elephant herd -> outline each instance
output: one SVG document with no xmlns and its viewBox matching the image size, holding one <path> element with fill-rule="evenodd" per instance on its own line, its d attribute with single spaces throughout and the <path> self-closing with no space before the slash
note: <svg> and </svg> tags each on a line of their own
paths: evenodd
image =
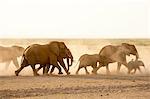
<svg viewBox="0 0 150 99">
<path fill-rule="evenodd" d="M 25 49 L 24 48 L 19 46 L 5 47 L 0 46 L 0 62 L 6 62 L 6 67 L 7 69 L 9 65 L 12 60 L 17 69 L 15 72 L 15 74 L 17 77 L 22 70 L 23 69 L 28 66 L 31 66 L 34 76 L 40 75 L 38 73 L 38 72 L 42 67 L 43 69 L 43 74 L 45 75 L 51 74 L 52 74 L 55 68 L 55 66 L 58 70 L 59 71 L 58 74 L 63 74 L 63 73 L 61 68 L 62 66 L 68 76 L 70 74 L 69 69 L 69 68 L 73 63 L 74 61 L 73 56 L 70 50 L 66 45 L 64 42 L 54 41 L 53 41 L 43 45 L 38 44 L 34 44 L 30 45 Z M 144 63 L 140 60 L 139 59 L 139 55 L 135 45 L 130 44 L 126 43 L 121 43 L 123 44 L 115 46 L 113 45 L 108 45 L 103 47 L 98 54 L 92 54 L 94 55 L 86 54 L 82 55 L 79 59 L 77 65 L 79 62 L 78 70 L 77 68 L 76 74 L 78 74 L 79 70 L 84 67 L 86 74 L 90 74 L 89 73 L 87 69 L 87 66 L 91 66 L 93 68 L 92 73 L 97 74 L 97 72 L 100 68 L 105 66 L 106 68 L 106 73 L 109 74 L 110 72 L 109 68 L 109 64 L 112 63 L 117 62 L 118 66 L 117 67 L 117 72 L 121 71 L 120 70 L 121 65 L 124 65 L 128 70 L 128 74 L 131 74 L 131 71 L 134 70 L 133 75 L 136 71 L 137 68 L 141 73 L 140 67 L 138 66 L 143 66 L 144 68 Z M 131 54 L 136 56 L 136 60 L 133 60 L 133 59 L 129 62 L 127 64 L 126 56 L 128 56 Z M 20 67 L 19 66 L 17 59 L 18 56 L 22 56 Z M 66 59 L 67 61 L 67 67 L 65 64 L 63 59 Z M 37 64 L 41 65 L 37 68 L 35 67 Z M 50 66 L 52 66 L 51 70 L 50 70 Z"/>
</svg>

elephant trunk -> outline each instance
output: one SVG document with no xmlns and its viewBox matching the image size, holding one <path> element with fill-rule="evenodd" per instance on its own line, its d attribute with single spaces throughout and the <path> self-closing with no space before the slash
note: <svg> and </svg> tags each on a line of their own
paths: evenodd
<svg viewBox="0 0 150 99">
<path fill-rule="evenodd" d="M 69 58 L 67 58 L 67 60 L 68 70 L 69 72 L 69 66 L 70 68 L 69 62 Z"/>
<path fill-rule="evenodd" d="M 68 69 L 70 65 L 71 66 L 73 62 L 73 57 L 71 52 L 68 48 L 66 51 L 67 57 L 67 61 L 68 67 Z M 71 63 L 69 65 L 69 59 L 71 59 Z"/>
<path fill-rule="evenodd" d="M 68 71 L 69 71 L 69 67 L 72 66 L 73 62 L 73 57 L 71 57 L 67 58 Z M 68 60 L 71 59 L 71 62 Z"/>
<path fill-rule="evenodd" d="M 143 65 L 144 69 L 146 69 L 145 66 L 144 67 Z"/>
<path fill-rule="evenodd" d="M 141 65 L 143 67 L 144 67 L 145 70 L 145 65 Z"/>
<path fill-rule="evenodd" d="M 73 57 L 69 58 L 71 59 L 71 62 L 69 66 L 72 66 L 73 62 Z"/>
<path fill-rule="evenodd" d="M 139 55 L 137 51 L 136 56 L 136 60 L 140 59 L 139 58 Z"/>
</svg>

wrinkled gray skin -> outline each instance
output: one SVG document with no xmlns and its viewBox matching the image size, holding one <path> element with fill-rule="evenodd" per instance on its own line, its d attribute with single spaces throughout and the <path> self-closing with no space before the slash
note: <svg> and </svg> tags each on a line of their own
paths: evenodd
<svg viewBox="0 0 150 99">
<path fill-rule="evenodd" d="M 107 72 L 108 75 L 110 73 L 108 65 L 110 64 L 108 63 L 112 63 L 116 62 L 118 63 L 117 72 L 121 71 L 120 70 L 121 64 L 125 65 L 127 67 L 126 55 L 130 56 L 130 54 L 135 55 L 137 60 L 139 57 L 137 50 L 135 46 L 127 43 L 123 43 L 120 45 L 116 46 L 112 45 L 108 45 L 102 48 L 100 52 L 99 51 L 99 55 L 104 56 L 108 58 L 109 58 L 105 64 Z M 92 71 L 96 73 L 97 71 L 101 66 L 98 67 Z"/>
<path fill-rule="evenodd" d="M 68 48 L 66 51 L 66 56 L 62 57 L 57 57 L 62 59 L 59 59 L 62 60 L 66 58 L 67 60 L 68 71 L 69 71 L 69 67 L 72 66 L 73 61 L 73 57 L 71 52 Z M 43 74 L 47 75 L 50 67 L 50 64 L 46 64 L 46 66 L 39 65 L 41 66 L 36 70 L 39 71 L 43 66 Z M 54 71 L 55 67 L 56 66 L 52 66 L 52 70 L 51 68 L 50 74 Z M 58 61 L 60 60 L 57 61 L 63 65 L 65 65 L 65 63 L 63 61 L 61 62 Z M 71 63 L 70 64 L 69 59 L 71 59 Z M 58 70 L 60 69 L 58 68 L 57 68 Z"/>
<path fill-rule="evenodd" d="M 79 66 L 77 71 L 76 72 L 77 75 L 78 73 L 81 68 L 85 68 L 85 69 L 86 74 L 90 74 L 89 73 L 86 67 L 89 66 L 93 67 L 91 68 L 96 68 L 97 66 L 97 61 L 98 63 L 100 59 L 99 54 L 95 54 L 91 55 L 87 54 L 82 55 L 79 59 Z"/>
<path fill-rule="evenodd" d="M 55 66 L 55 67 L 59 68 L 59 74 L 62 74 L 61 68 L 59 66 L 57 62 L 59 59 L 59 61 L 62 67 L 63 66 L 64 66 L 65 67 L 63 67 L 67 74 L 70 74 L 64 64 L 62 65 L 63 60 L 60 59 L 63 59 L 58 57 L 62 57 L 66 56 L 66 52 L 68 48 L 66 46 L 64 42 L 60 42 L 54 41 L 52 42 L 44 45 L 36 44 L 31 45 L 24 51 L 23 56 L 21 66 L 18 70 L 15 71 L 16 76 L 18 76 L 19 72 L 25 67 L 29 65 L 31 65 L 32 69 L 33 69 L 33 73 L 35 76 L 39 75 L 36 70 L 35 67 L 36 64 L 41 64 L 39 65 L 46 66 L 44 65 L 49 64 Z"/>
<path fill-rule="evenodd" d="M 140 66 L 143 66 L 145 69 L 145 66 L 143 62 L 139 60 L 134 60 L 136 61 L 131 60 L 133 61 L 128 62 L 127 69 L 128 67 L 128 74 L 131 74 L 131 71 L 134 69 L 134 72 L 132 74 L 135 74 L 137 68 L 142 74 L 141 68 L 140 70 Z"/>
<path fill-rule="evenodd" d="M 19 68 L 19 63 L 18 65 L 17 57 L 19 57 L 23 55 L 24 48 L 19 46 L 15 46 L 7 47 L 0 46 L 0 60 L 1 64 L 2 62 L 6 63 L 6 67 L 5 65 L 6 70 L 7 70 L 10 63 L 12 61 L 16 68 Z"/>
</svg>

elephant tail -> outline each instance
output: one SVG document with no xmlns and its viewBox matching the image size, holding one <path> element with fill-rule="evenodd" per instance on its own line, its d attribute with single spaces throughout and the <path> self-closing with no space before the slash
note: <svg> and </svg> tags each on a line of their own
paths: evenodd
<svg viewBox="0 0 150 99">
<path fill-rule="evenodd" d="M 25 60 L 25 55 L 23 54 L 21 59 L 21 63 L 22 65 L 24 58 Z"/>
<path fill-rule="evenodd" d="M 29 46 L 24 50 L 23 55 L 28 49 L 28 48 L 32 47 L 30 46 Z"/>
<path fill-rule="evenodd" d="M 27 59 L 25 58 L 25 54 L 23 54 L 21 61 L 21 66 L 26 66 L 28 63 Z"/>
</svg>

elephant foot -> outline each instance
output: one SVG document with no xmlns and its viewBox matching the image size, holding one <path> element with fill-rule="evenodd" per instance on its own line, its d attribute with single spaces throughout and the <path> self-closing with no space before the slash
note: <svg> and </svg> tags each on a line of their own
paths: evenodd
<svg viewBox="0 0 150 99">
<path fill-rule="evenodd" d="M 47 73 L 42 74 L 45 76 L 49 76 L 49 74 Z"/>
<path fill-rule="evenodd" d="M 34 76 L 39 76 L 39 74 L 38 73 L 34 73 Z"/>
<path fill-rule="evenodd" d="M 97 72 L 92 70 L 92 74 L 97 74 Z"/>
<path fill-rule="evenodd" d="M 18 76 L 18 72 L 16 71 L 15 70 L 15 75 Z"/>
<path fill-rule="evenodd" d="M 61 72 L 57 73 L 60 74 L 64 74 Z"/>
<path fill-rule="evenodd" d="M 78 72 L 76 72 L 76 75 L 78 75 Z"/>
<path fill-rule="evenodd" d="M 36 69 L 34 70 L 37 72 L 40 70 Z"/>
<path fill-rule="evenodd" d="M 92 74 L 97 75 L 97 72 L 92 72 Z"/>
<path fill-rule="evenodd" d="M 70 72 L 67 72 L 67 75 L 70 75 Z"/>
<path fill-rule="evenodd" d="M 91 73 L 87 72 L 86 71 L 86 75 L 89 75 Z"/>
</svg>

